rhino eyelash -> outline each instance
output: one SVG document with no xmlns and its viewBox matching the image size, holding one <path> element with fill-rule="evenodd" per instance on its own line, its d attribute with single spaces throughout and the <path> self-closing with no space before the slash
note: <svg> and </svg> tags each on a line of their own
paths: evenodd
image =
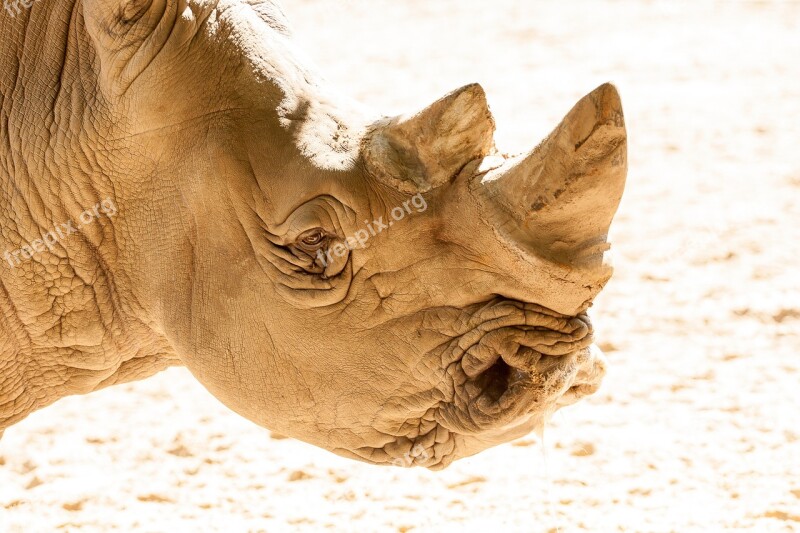
<svg viewBox="0 0 800 533">
<path fill-rule="evenodd" d="M 325 250 L 328 248 L 333 237 L 330 233 L 321 228 L 315 228 L 315 229 L 307 231 L 298 236 L 292 246 L 310 255 L 316 255 L 319 250 Z"/>
<path fill-rule="evenodd" d="M 325 231 L 321 229 L 316 229 L 305 233 L 298 239 L 301 244 L 313 248 L 318 247 L 324 243 L 327 237 L 327 235 Z"/>
</svg>

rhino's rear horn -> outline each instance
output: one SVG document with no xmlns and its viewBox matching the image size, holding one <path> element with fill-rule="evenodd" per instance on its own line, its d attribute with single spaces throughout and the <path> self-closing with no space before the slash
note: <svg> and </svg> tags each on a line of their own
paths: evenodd
<svg viewBox="0 0 800 533">
<path fill-rule="evenodd" d="M 627 138 L 620 97 L 614 85 L 604 84 L 580 100 L 556 128 L 536 149 L 505 166 L 501 171 L 487 176 L 484 186 L 495 202 L 514 219 L 515 236 L 541 254 L 564 263 L 576 263 L 586 259 L 599 259 L 605 247 L 607 232 L 622 196 L 627 172 Z"/>
<path fill-rule="evenodd" d="M 414 115 L 397 117 L 379 122 L 367 138 L 364 153 L 367 167 L 374 176 L 407 193 L 423 192 L 450 182 L 467 163 L 486 156 L 494 150 L 495 123 L 489 108 L 483 88 L 476 83 L 458 89 Z"/>
</svg>

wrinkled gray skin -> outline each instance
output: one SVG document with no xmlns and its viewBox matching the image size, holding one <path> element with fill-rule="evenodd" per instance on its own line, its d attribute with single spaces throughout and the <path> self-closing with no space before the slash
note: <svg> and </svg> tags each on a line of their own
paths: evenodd
<svg viewBox="0 0 800 533">
<path fill-rule="evenodd" d="M 147 377 L 170 366 L 184 365 L 222 402 L 258 424 L 349 457 L 380 464 L 422 465 L 433 469 L 540 428 L 552 411 L 596 390 L 604 371 L 603 355 L 593 346 L 586 308 L 612 274 L 604 260 L 606 233 L 622 193 L 625 174 L 625 130 L 616 89 L 606 84 L 582 100 L 547 140 L 529 155 L 510 159 L 497 156 L 492 139 L 494 124 L 480 86 L 466 86 L 413 116 L 380 119 L 327 90 L 293 46 L 286 21 L 274 2 L 251 0 L 42 0 L 29 9 L 0 17 L 0 164 L 2 220 L 0 252 L 17 250 L 107 199 L 114 203 L 116 216 L 101 216 L 27 261 L 0 264 L 0 431 L 60 398 Z M 354 249 L 320 257 L 375 220 L 390 221 L 392 209 L 416 200 L 407 216 Z"/>
</svg>

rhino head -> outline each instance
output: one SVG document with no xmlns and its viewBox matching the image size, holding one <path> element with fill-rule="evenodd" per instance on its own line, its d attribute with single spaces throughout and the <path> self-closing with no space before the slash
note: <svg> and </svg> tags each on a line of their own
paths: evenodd
<svg viewBox="0 0 800 533">
<path fill-rule="evenodd" d="M 206 388 L 228 406 L 258 424 L 345 456 L 378 464 L 420 465 L 434 469 L 542 427 L 550 413 L 595 391 L 605 371 L 604 357 L 594 344 L 587 309 L 611 275 L 606 236 L 623 191 L 626 169 L 626 136 L 619 96 L 612 85 L 602 85 L 577 103 L 560 125 L 530 153 L 516 157 L 500 156 L 493 142 L 495 123 L 480 85 L 464 86 L 416 113 L 393 118 L 376 117 L 327 88 L 292 44 L 289 26 L 274 2 L 233 0 L 83 0 L 80 28 L 88 37 L 79 54 L 96 79 L 82 135 L 97 152 L 93 182 L 112 191 L 119 211 L 114 220 L 113 263 L 109 268 L 137 319 L 161 338 Z"/>
</svg>

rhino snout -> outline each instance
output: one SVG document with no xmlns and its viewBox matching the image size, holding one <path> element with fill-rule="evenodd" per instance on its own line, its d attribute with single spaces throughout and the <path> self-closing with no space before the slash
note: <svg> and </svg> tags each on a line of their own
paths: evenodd
<svg viewBox="0 0 800 533">
<path fill-rule="evenodd" d="M 606 364 L 603 354 L 593 343 L 593 329 L 586 314 L 570 318 L 530 304 L 525 304 L 524 323 L 485 331 L 481 328 L 479 335 L 467 334 L 460 342 L 469 345 L 458 362 L 455 383 L 454 401 L 442 410 L 442 423 L 449 429 L 460 434 L 478 436 L 525 424 L 541 427 L 549 416 L 558 409 L 596 391 L 605 375 Z"/>
</svg>

